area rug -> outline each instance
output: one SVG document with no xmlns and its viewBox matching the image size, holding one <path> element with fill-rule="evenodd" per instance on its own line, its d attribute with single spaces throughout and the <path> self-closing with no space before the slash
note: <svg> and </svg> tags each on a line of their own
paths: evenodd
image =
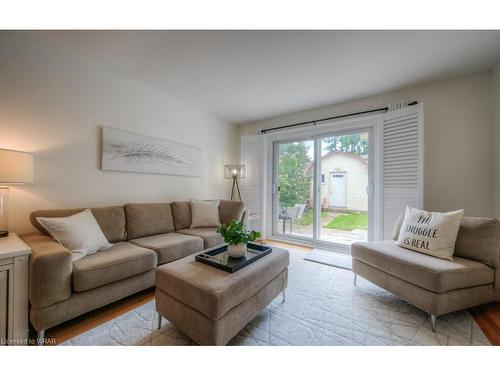
<svg viewBox="0 0 500 375">
<path fill-rule="evenodd" d="M 318 249 L 315 248 L 304 257 L 304 261 L 305 260 L 330 266 L 348 270 L 352 270 L 352 259 L 350 255 L 326 250 Z"/>
<path fill-rule="evenodd" d="M 228 345 L 490 345 L 488 340 L 467 311 L 450 314 L 438 318 L 436 334 L 432 332 L 428 316 L 423 312 L 411 306 L 392 294 L 359 277 L 358 286 L 353 286 L 353 272 L 303 260 L 306 253 L 290 249 L 289 285 L 287 291 L 287 300 L 283 303 L 280 295 L 237 335 Z M 195 345 L 192 341 L 164 319 L 160 330 L 155 330 L 157 317 L 154 302 L 150 302 L 61 344 L 64 345 Z"/>
</svg>

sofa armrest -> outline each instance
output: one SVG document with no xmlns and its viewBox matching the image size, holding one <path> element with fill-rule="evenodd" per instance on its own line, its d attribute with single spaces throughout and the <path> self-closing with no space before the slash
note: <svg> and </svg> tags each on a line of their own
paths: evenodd
<svg viewBox="0 0 500 375">
<path fill-rule="evenodd" d="M 31 253 L 29 265 L 29 299 L 32 306 L 38 308 L 42 308 L 67 299 L 71 296 L 72 290 L 72 263 L 70 251 L 49 236 L 39 233 L 30 233 L 21 237 L 31 249 Z"/>
<path fill-rule="evenodd" d="M 495 273 L 494 286 L 496 294 L 498 298 L 497 301 L 500 302 L 500 267 L 497 266 L 497 268 L 495 268 Z"/>
</svg>

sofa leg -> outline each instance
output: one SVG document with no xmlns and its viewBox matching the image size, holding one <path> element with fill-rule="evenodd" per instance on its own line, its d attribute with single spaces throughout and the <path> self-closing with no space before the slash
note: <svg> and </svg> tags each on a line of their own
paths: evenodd
<svg viewBox="0 0 500 375">
<path fill-rule="evenodd" d="M 157 329 L 158 331 L 161 327 L 162 320 L 162 316 L 161 314 L 157 312 L 158 316 L 157 323 Z"/>
<path fill-rule="evenodd" d="M 354 273 L 354 286 L 358 285 L 357 284 L 357 274 Z"/>
<path fill-rule="evenodd" d="M 282 291 L 282 302 L 283 304 L 286 300 L 286 289 Z"/>
<path fill-rule="evenodd" d="M 44 342 L 45 330 L 39 330 L 37 334 L 37 345 L 39 346 L 43 346 L 44 344 Z"/>
<path fill-rule="evenodd" d="M 436 332 L 436 316 L 431 314 L 431 324 L 432 332 Z"/>
</svg>

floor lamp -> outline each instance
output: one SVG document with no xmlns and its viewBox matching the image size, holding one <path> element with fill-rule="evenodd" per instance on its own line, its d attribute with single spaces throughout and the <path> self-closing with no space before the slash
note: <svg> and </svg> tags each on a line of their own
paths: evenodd
<svg viewBox="0 0 500 375">
<path fill-rule="evenodd" d="M 33 183 L 33 155 L 25 152 L 4 149 L 0 149 L 0 184 L 14 184 Z M 0 237 L 4 237 L 8 236 L 8 210 L 9 206 L 8 202 L 9 196 L 9 187 L 0 186 Z"/>
<path fill-rule="evenodd" d="M 240 201 L 242 200 L 238 182 L 238 179 L 245 179 L 245 165 L 227 164 L 224 167 L 224 174 L 226 179 L 231 179 L 233 180 L 231 196 L 232 201 L 235 196 L 235 189 L 237 193 Z"/>
</svg>

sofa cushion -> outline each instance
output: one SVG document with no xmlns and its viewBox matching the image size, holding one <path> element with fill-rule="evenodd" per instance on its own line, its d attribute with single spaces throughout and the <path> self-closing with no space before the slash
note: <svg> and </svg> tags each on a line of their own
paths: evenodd
<svg viewBox="0 0 500 375">
<path fill-rule="evenodd" d="M 143 204 L 127 204 L 123 207 L 125 208 L 127 232 L 128 234 L 127 239 L 130 240 L 136 238 L 166 233 L 173 232 L 174 228 L 171 208 L 169 203 L 147 203 Z"/>
<path fill-rule="evenodd" d="M 112 243 L 126 240 L 125 219 L 125 213 L 123 207 L 119 206 L 112 206 L 108 207 L 91 208 L 92 213 L 108 241 Z M 86 208 L 78 208 L 74 209 L 61 209 L 39 210 L 31 213 L 30 218 L 32 225 L 45 234 L 49 234 L 45 228 L 37 221 L 37 217 L 48 217 L 50 218 L 65 217 L 84 211 Z"/>
<path fill-rule="evenodd" d="M 190 201 L 176 201 L 171 203 L 172 213 L 174 222 L 175 230 L 178 231 L 182 229 L 190 228 L 192 220 Z M 223 223 L 228 223 L 233 220 L 242 220 L 245 209 L 244 203 L 240 201 L 220 200 L 219 210 L 220 222 Z"/>
<path fill-rule="evenodd" d="M 228 223 L 234 220 L 241 221 L 245 208 L 244 202 L 239 201 L 221 200 L 219 207 L 219 211 L 220 219 L 221 223 Z"/>
<path fill-rule="evenodd" d="M 451 290 L 493 283 L 494 277 L 494 270 L 482 263 L 467 259 L 457 257 L 452 261 L 441 259 L 398 247 L 394 242 L 390 241 L 357 242 L 352 244 L 351 249 L 352 257 L 360 261 L 396 277 L 423 288 L 439 293 Z"/>
<path fill-rule="evenodd" d="M 143 248 L 127 242 L 120 242 L 115 244 L 109 249 L 92 254 L 73 263 L 73 288 L 75 292 L 80 292 L 95 288 L 152 270 L 157 266 L 157 256 L 155 252 L 149 249 Z"/>
<path fill-rule="evenodd" d="M 185 305 L 201 313 L 215 322 L 233 308 L 257 293 L 288 267 L 289 263 L 289 255 L 287 250 L 274 247 L 271 253 L 234 273 L 229 273 L 196 261 L 194 254 L 174 262 L 158 267 L 156 274 L 156 287 L 163 292 Z"/>
<path fill-rule="evenodd" d="M 187 228 L 190 228 L 192 219 L 191 218 L 191 206 L 189 201 L 176 201 L 171 203 L 171 207 L 175 229 L 176 231 Z"/>
<path fill-rule="evenodd" d="M 97 251 L 104 250 L 112 246 L 112 244 L 108 242 L 90 209 L 87 209 L 83 211 L 67 217 L 55 218 L 37 217 L 37 221 L 50 233 L 51 237 L 68 249 L 71 253 L 72 261 L 78 260 Z"/>
<path fill-rule="evenodd" d="M 199 228 L 218 227 L 221 225 L 219 213 L 219 208 L 220 200 L 190 200 L 191 208 L 191 219 L 192 219 L 190 228 Z"/>
<path fill-rule="evenodd" d="M 211 227 L 207 228 L 193 228 L 183 229 L 176 232 L 192 236 L 196 236 L 202 238 L 204 242 L 204 249 L 208 248 L 223 244 L 224 242 L 222 236 L 217 232 L 218 228 L 216 227 Z"/>
<path fill-rule="evenodd" d="M 496 268 L 499 266 L 500 238 L 500 226 L 498 220 L 494 219 L 475 217 L 462 217 L 460 228 L 455 245 L 455 255 L 461 257 L 475 260 Z"/>
<path fill-rule="evenodd" d="M 202 238 L 193 236 L 190 236 L 178 233 L 167 233 L 158 235 L 139 238 L 129 241 L 132 243 L 155 251 L 158 255 L 158 264 L 164 264 L 184 257 L 200 251 L 204 249 L 204 242 Z"/>
</svg>

